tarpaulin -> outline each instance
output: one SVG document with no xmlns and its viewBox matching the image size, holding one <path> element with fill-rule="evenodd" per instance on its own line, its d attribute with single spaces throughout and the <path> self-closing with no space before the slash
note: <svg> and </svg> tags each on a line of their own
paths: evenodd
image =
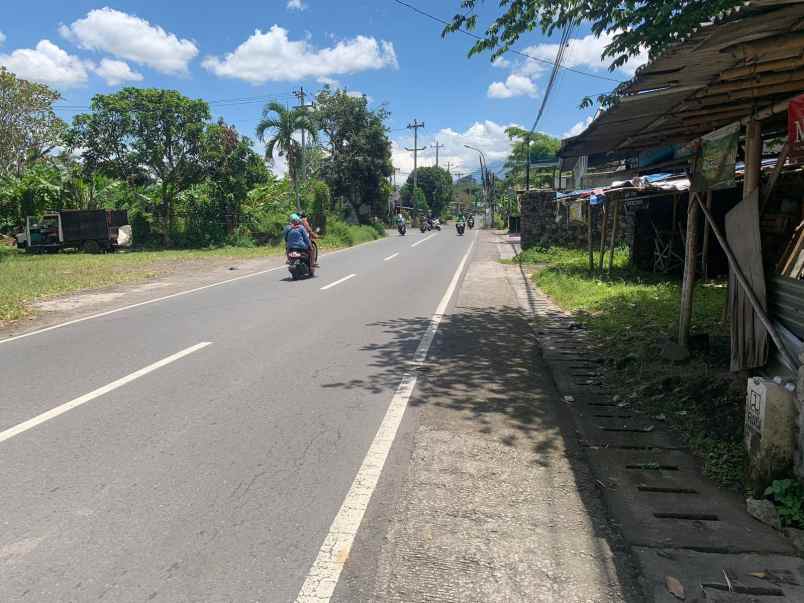
<svg viewBox="0 0 804 603">
<path fill-rule="evenodd" d="M 701 192 L 735 187 L 735 169 L 740 133 L 740 126 L 738 122 L 715 131 L 701 138 L 701 147 L 696 159 L 692 181 L 693 190 Z"/>
</svg>

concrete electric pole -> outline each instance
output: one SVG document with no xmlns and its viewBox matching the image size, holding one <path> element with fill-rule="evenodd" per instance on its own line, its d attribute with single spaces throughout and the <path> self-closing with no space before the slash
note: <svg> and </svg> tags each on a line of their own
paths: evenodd
<svg viewBox="0 0 804 603">
<path fill-rule="evenodd" d="M 300 179 L 304 180 L 306 176 L 305 171 L 305 155 L 306 151 L 305 130 L 302 128 L 301 137 L 301 146 L 302 150 L 301 155 L 301 168 Z M 305 105 L 305 99 L 306 93 L 302 85 L 299 90 L 293 92 L 294 96 L 299 100 L 299 104 L 298 108 L 305 112 L 307 108 L 312 108 L 314 104 Z M 296 188 L 296 202 L 297 210 L 301 210 L 300 194 L 297 181 L 295 184 Z"/>
<path fill-rule="evenodd" d="M 418 148 L 418 129 L 424 127 L 425 123 L 419 123 L 415 118 L 413 122 L 406 127 L 409 129 L 413 129 L 414 133 L 414 149 L 406 148 L 407 151 L 414 153 L 414 169 L 413 173 L 414 181 L 413 188 L 412 205 L 415 210 L 417 186 L 417 158 L 418 152 L 426 149 L 427 147 Z"/>
<path fill-rule="evenodd" d="M 436 152 L 436 167 L 439 167 L 439 152 L 440 148 L 444 148 L 444 145 L 441 144 L 436 140 L 434 145 L 432 146 L 435 148 Z"/>
</svg>

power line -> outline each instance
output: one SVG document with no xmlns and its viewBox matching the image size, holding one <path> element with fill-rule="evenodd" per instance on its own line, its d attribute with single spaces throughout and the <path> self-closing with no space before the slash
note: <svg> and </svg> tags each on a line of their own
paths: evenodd
<svg viewBox="0 0 804 603">
<path fill-rule="evenodd" d="M 447 26 L 451 23 L 401 0 L 393 0 L 394 2 L 430 19 Z M 606 76 L 596 74 L 568 67 L 562 65 L 561 69 L 589 77 L 615 82 L 621 84 L 622 80 Z M 529 55 L 521 51 L 514 49 L 510 49 L 507 51 L 532 61 L 552 65 L 552 61 Z M 460 29 L 457 31 L 477 40 L 483 40 L 484 38 L 465 29 Z"/>
</svg>

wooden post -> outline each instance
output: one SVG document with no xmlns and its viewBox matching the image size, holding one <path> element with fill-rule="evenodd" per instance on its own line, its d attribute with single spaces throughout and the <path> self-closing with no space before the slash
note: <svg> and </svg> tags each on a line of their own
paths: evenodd
<svg viewBox="0 0 804 603">
<path fill-rule="evenodd" d="M 760 217 L 764 214 L 768 201 L 769 201 L 777 181 L 789 156 L 791 148 L 789 142 L 784 144 L 777 159 L 777 162 L 769 178 L 768 182 L 762 192 L 760 204 Z"/>
<path fill-rule="evenodd" d="M 600 254 L 599 265 L 599 271 L 602 275 L 604 264 L 608 226 L 608 203 L 602 204 L 601 213 L 602 219 L 601 228 Z"/>
<path fill-rule="evenodd" d="M 594 272 L 593 236 L 592 215 L 592 207 L 591 203 L 587 199 L 587 217 L 588 239 L 589 268 L 591 274 Z"/>
<path fill-rule="evenodd" d="M 688 343 L 696 275 L 696 261 L 698 230 L 699 206 L 698 201 L 699 193 L 695 192 L 690 195 L 688 210 L 688 215 L 686 231 L 686 245 L 684 271 L 681 295 L 681 302 L 679 322 L 679 346 L 687 347 Z"/>
<path fill-rule="evenodd" d="M 750 199 L 753 192 L 760 187 L 761 179 L 762 144 L 761 129 L 761 122 L 753 120 L 746 126 L 745 149 L 745 169 L 743 199 Z"/>
<path fill-rule="evenodd" d="M 738 283 L 744 290 L 748 299 L 761 322 L 779 351 L 786 364 L 791 368 L 797 367 L 797 363 L 791 356 L 784 345 L 782 340 L 769 318 L 766 312 L 757 298 L 747 279 L 743 273 L 725 237 L 720 231 L 715 222 L 708 208 L 702 207 L 703 212 L 705 217 L 728 259 L 731 268 Z"/>
<path fill-rule="evenodd" d="M 710 243 L 710 227 L 708 222 L 705 222 L 704 229 L 702 256 L 702 272 L 704 280 L 708 280 L 709 276 L 708 270 L 709 266 L 708 264 Z M 711 190 L 706 193 L 706 206 L 711 212 L 713 194 Z"/>
<path fill-rule="evenodd" d="M 617 199 L 614 203 L 614 209 L 613 222 L 611 234 L 611 248 L 608 269 L 608 273 L 611 274 L 613 266 L 617 232 L 619 226 L 620 206 L 623 200 Z"/>
</svg>

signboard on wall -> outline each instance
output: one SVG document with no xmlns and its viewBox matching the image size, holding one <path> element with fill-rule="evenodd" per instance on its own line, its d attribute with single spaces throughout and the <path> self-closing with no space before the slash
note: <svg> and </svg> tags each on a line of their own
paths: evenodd
<svg viewBox="0 0 804 603">
<path fill-rule="evenodd" d="M 795 154 L 800 154 L 804 149 L 804 95 L 801 95 L 791 100 L 788 109 L 788 140 L 791 146 L 791 151 L 798 152 Z"/>
<path fill-rule="evenodd" d="M 701 138 L 700 150 L 695 161 L 692 181 L 693 191 L 706 191 L 732 188 L 736 185 L 734 176 L 740 133 L 740 124 L 732 124 L 711 133 Z"/>
</svg>

